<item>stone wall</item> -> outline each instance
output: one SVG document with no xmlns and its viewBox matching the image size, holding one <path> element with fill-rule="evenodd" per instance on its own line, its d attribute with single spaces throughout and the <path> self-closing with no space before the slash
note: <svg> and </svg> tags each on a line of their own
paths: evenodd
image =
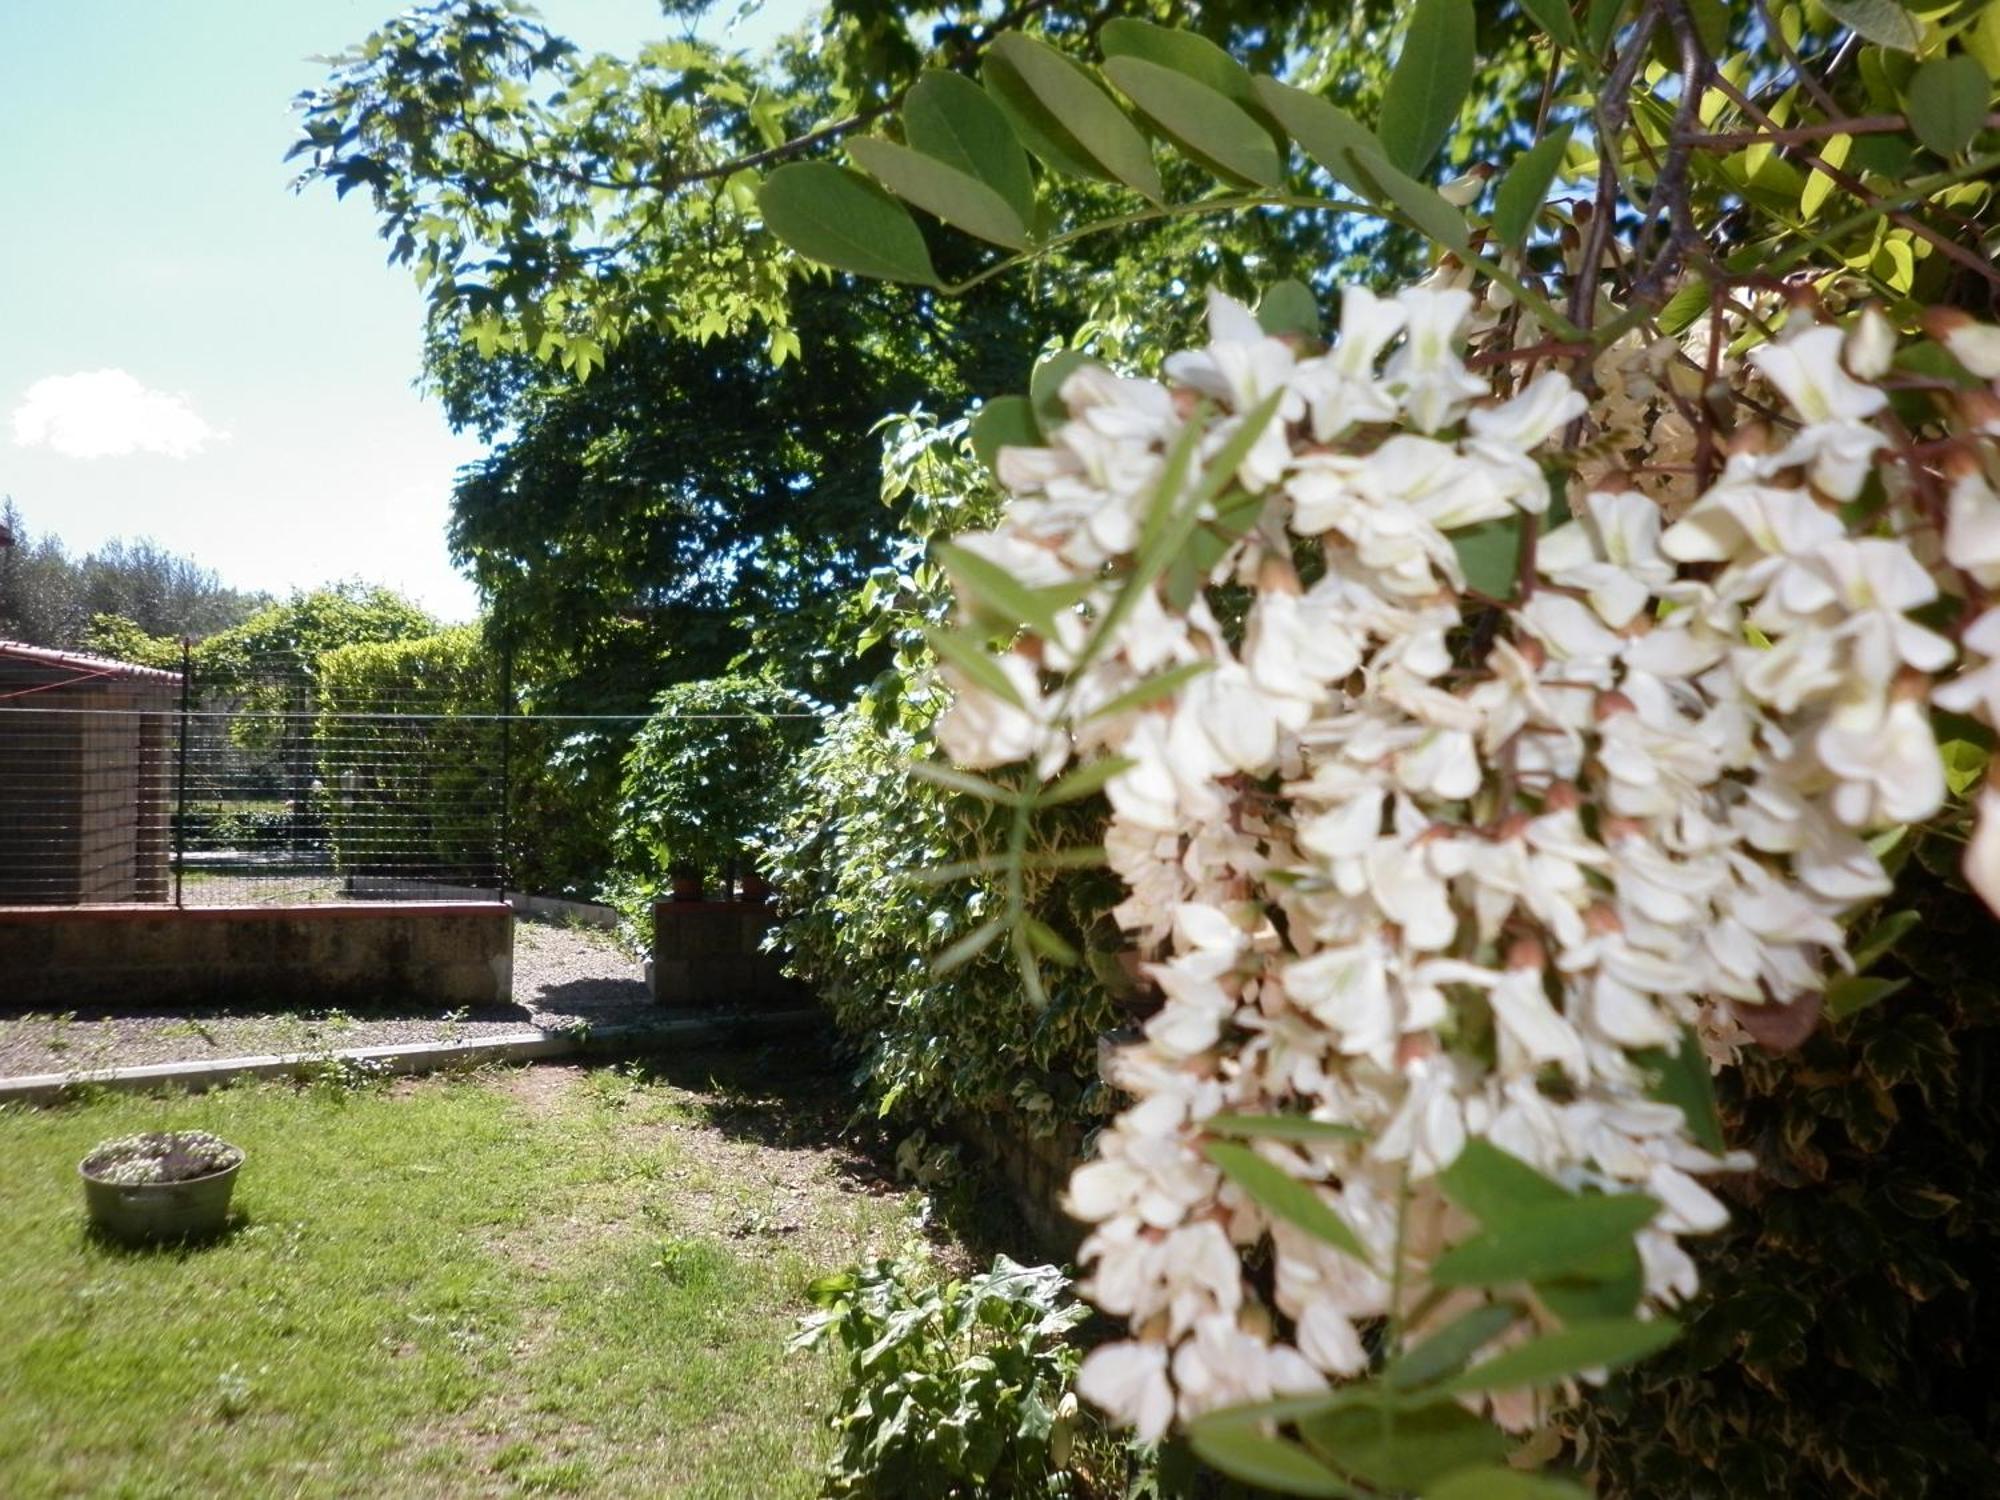
<svg viewBox="0 0 2000 1500">
<path fill-rule="evenodd" d="M 114 1004 L 123 1007 L 254 1002 L 274 1008 L 365 1005 L 409 999 L 442 1006 L 506 1004 L 512 997 L 513 913 L 502 903 L 357 903 L 182 909 L 149 905 L 0 907 L 0 1011 Z"/>
<path fill-rule="evenodd" d="M 777 919 L 769 906 L 744 902 L 681 901 L 656 903 L 653 910 L 654 939 L 649 971 L 654 1000 L 663 1006 L 742 1008 L 807 1006 L 813 1002 L 809 990 L 782 974 L 782 955 L 761 951 L 764 938 Z"/>
<path fill-rule="evenodd" d="M 1070 1174 L 1083 1157 L 1084 1131 L 1069 1124 L 1049 1133 L 1037 1134 L 1021 1119 L 1002 1115 L 989 1118 L 967 1118 L 959 1123 L 957 1132 L 982 1158 L 994 1183 L 1005 1191 L 1038 1251 L 1057 1261 L 1072 1260 L 1084 1229 L 1064 1212 L 1061 1202 Z"/>
</svg>

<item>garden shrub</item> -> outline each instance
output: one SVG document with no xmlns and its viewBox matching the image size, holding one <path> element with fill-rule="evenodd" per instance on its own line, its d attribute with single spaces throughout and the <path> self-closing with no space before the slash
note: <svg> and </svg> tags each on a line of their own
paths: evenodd
<svg viewBox="0 0 2000 1500">
<path fill-rule="evenodd" d="M 907 697 L 890 709 L 868 702 L 836 715 L 824 736 L 800 756 L 765 860 L 783 900 L 791 973 L 815 988 L 839 1028 L 861 1054 L 858 1082 L 877 1112 L 921 1123 L 999 1114 L 1041 1128 L 1094 1119 L 1107 1108 L 1097 1070 L 1098 1039 L 1125 1019 L 1102 965 L 1051 969 L 1045 1005 L 1025 997 L 1013 959 L 1003 945 L 992 945 L 947 975 L 934 971 L 933 957 L 978 930 L 997 910 L 998 895 L 990 879 L 934 883 L 924 875 L 967 858 L 991 833 L 992 808 L 978 800 L 911 777 L 910 765 L 931 755 L 926 700 Z M 1037 875 L 1035 906 L 1044 921 L 1082 948 L 1116 896 L 1111 881 L 1099 870 Z M 1089 838 L 1102 823 L 1102 805 L 1082 803 L 1042 822 L 1036 835 L 1051 848 Z"/>
<path fill-rule="evenodd" d="M 500 858 L 501 734 L 495 717 L 501 691 L 498 664 L 476 626 L 467 625 L 412 640 L 348 645 L 317 658 L 317 757 L 337 870 L 347 873 L 401 874 L 416 870 L 446 878 L 475 876 L 490 870 Z M 474 715 L 445 728 L 434 715 Z"/>
<path fill-rule="evenodd" d="M 1022 1266 L 1001 1255 L 987 1273 L 942 1284 L 928 1259 L 886 1260 L 815 1283 L 810 1296 L 824 1310 L 806 1319 L 793 1346 L 811 1348 L 836 1340 L 845 1357 L 845 1384 L 831 1423 L 839 1437 L 827 1470 L 829 1493 L 899 1500 L 903 1497 L 1060 1497 L 1076 1493 L 1067 1470 L 1076 1421 L 1074 1397 L 1065 1404 L 1078 1359 L 1066 1336 L 1089 1312 L 1067 1295 L 1068 1281 L 1055 1266 Z"/>
<path fill-rule="evenodd" d="M 614 846 L 618 866 L 612 899 L 632 921 L 665 892 L 669 875 L 678 870 L 698 872 L 712 891 L 750 869 L 748 843 L 771 824 L 790 762 L 820 726 L 815 704 L 801 694 L 760 677 L 731 675 L 671 685 L 656 697 L 652 718 L 640 729 L 624 759 Z"/>
</svg>

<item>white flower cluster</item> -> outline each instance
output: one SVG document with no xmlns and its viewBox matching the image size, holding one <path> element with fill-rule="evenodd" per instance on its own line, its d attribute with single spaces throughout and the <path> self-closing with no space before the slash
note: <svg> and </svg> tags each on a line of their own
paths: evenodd
<svg viewBox="0 0 2000 1500">
<path fill-rule="evenodd" d="M 83 1163 L 85 1173 L 96 1180 L 123 1186 L 185 1181 L 212 1175 L 239 1164 L 243 1159 L 242 1150 L 205 1131 L 146 1132 L 107 1141 L 96 1147 Z"/>
<path fill-rule="evenodd" d="M 1587 403 L 1564 374 L 1547 369 L 1498 398 L 1462 354 L 1467 328 L 1493 326 L 1468 290 L 1423 285 L 1388 299 L 1350 288 L 1330 350 L 1266 335 L 1241 305 L 1212 297 L 1210 345 L 1168 359 L 1164 384 L 1083 366 L 1061 388 L 1069 419 L 1043 448 L 1003 449 L 998 472 L 1012 498 L 1000 527 L 958 542 L 1050 598 L 1083 600 L 998 659 L 1007 697 L 947 668 L 956 696 L 939 736 L 954 761 L 975 768 L 1025 761 L 1051 776 L 1074 757 L 1121 756 L 1105 848 L 1129 893 L 1114 915 L 1145 952 L 1162 1003 L 1110 1074 L 1134 1099 L 1069 1185 L 1092 1299 L 1133 1332 L 1087 1359 L 1079 1388 L 1146 1436 L 1214 1407 L 1315 1389 L 1368 1366 L 1361 1327 L 1394 1312 L 1412 1338 L 1455 1319 L 1488 1293 L 1432 1287 L 1426 1268 L 1476 1228 L 1434 1181 L 1471 1138 L 1483 1138 L 1572 1188 L 1643 1192 L 1661 1206 L 1637 1237 L 1647 1307 L 1675 1303 L 1696 1287 L 1680 1237 L 1720 1227 L 1726 1211 L 1699 1179 L 1742 1163 L 1702 1150 L 1635 1055 L 1699 1034 L 1719 1058 L 1764 1016 L 1809 1014 L 1847 961 L 1841 917 L 1890 888 L 1868 836 L 1937 814 L 1947 791 L 1927 704 L 1954 642 L 1913 617 L 1941 596 L 2000 583 L 1994 423 L 1950 473 L 1948 531 L 1929 525 L 1880 386 L 1895 340 L 1872 314 L 1852 333 L 1808 322 L 1749 358 L 1792 419 L 1739 432 L 1714 482 L 1677 516 L 1600 467 L 1581 478 L 1505 599 L 1469 589 L 1460 545 L 1549 515 L 1549 468 Z M 1256 1145 L 1349 1225 L 1369 1253 L 1365 1263 L 1268 1215 L 1203 1154 L 1204 1122 L 1218 1113 L 1300 1115 L 1357 1128 L 1354 1139 Z M 1226 446 L 1236 466 L 1173 561 L 1200 576 L 1119 593 L 1173 507 Z M 1965 633 L 1977 666 L 1940 691 L 1940 702 L 2000 721 L 2000 609 Z M 1958 329 L 1952 352 L 1983 376 L 2000 375 L 1999 330 Z M 1989 791 L 1983 847 L 2000 891 L 2000 792 Z M 1498 1420 L 1531 1420 L 1534 1393 L 1492 1398 Z M 1174 688 L 1149 702 L 1133 690 L 1175 668 Z M 1243 1262 L 1268 1240 L 1270 1275 L 1252 1279 Z M 1622 409 L 1605 426 L 1644 427 Z"/>
</svg>

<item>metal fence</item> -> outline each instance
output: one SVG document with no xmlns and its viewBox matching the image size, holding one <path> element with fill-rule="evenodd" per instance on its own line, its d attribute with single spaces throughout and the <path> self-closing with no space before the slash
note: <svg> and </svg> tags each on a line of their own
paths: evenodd
<svg viewBox="0 0 2000 1500">
<path fill-rule="evenodd" d="M 331 709 L 307 672 L 289 663 L 238 664 L 204 682 L 187 655 L 176 672 L 0 642 L 0 904 L 152 903 L 203 906 L 356 899 L 502 898 L 506 889 L 512 723 L 506 696 L 497 694 L 488 712 L 468 711 L 460 694 L 411 689 L 361 712 Z"/>
</svg>

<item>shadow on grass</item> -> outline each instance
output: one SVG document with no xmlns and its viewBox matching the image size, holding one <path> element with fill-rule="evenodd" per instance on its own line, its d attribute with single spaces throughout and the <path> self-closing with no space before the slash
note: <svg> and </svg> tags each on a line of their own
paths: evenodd
<svg viewBox="0 0 2000 1500">
<path fill-rule="evenodd" d="M 782 1037 L 706 1043 L 680 1052 L 652 1052 L 619 1065 L 638 1081 L 668 1084 L 700 1097 L 704 1121 L 720 1133 L 766 1146 L 827 1151 L 840 1175 L 857 1191 L 878 1195 L 924 1190 L 930 1197 L 934 1240 L 954 1243 L 983 1266 L 997 1253 L 1033 1260 L 1043 1256 L 1014 1204 L 970 1144 L 961 1149 L 966 1168 L 948 1181 L 926 1187 L 908 1180 L 898 1169 L 896 1152 L 912 1127 L 883 1121 L 854 1088 L 855 1061 L 830 1025 L 822 1022 L 790 1029 Z M 949 1128 L 937 1127 L 930 1134 L 948 1142 Z"/>
<path fill-rule="evenodd" d="M 82 1248 L 129 1260 L 188 1259 L 200 1253 L 218 1248 L 235 1239 L 255 1222 L 249 1214 L 232 1209 L 221 1227 L 205 1233 L 150 1240 L 130 1240 L 111 1233 L 84 1215 L 78 1234 L 78 1244 Z"/>
</svg>

